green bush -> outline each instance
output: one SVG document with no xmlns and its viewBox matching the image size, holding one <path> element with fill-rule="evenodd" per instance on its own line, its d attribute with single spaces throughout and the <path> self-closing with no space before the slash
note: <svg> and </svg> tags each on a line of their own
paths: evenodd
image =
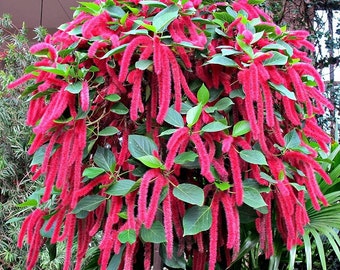
<svg viewBox="0 0 340 270">
<path fill-rule="evenodd" d="M 14 80 L 23 75 L 25 67 L 37 59 L 29 53 L 29 41 L 27 38 L 25 26 L 19 29 L 13 25 L 10 15 L 4 14 L 0 19 L 0 42 L 1 45 L 0 54 L 0 140 L 0 221 L 0 260 L 0 269 L 24 269 L 24 258 L 27 250 L 21 250 L 17 248 L 17 239 L 20 228 L 19 223 L 14 221 L 21 220 L 20 216 L 26 215 L 27 210 L 18 209 L 17 204 L 25 200 L 36 188 L 38 184 L 30 181 L 29 172 L 29 165 L 31 161 L 31 157 L 27 154 L 28 147 L 31 135 L 31 131 L 25 124 L 27 108 L 27 100 L 19 97 L 21 89 L 8 90 L 7 85 Z M 36 31 L 38 41 L 45 33 L 44 28 L 37 28 Z"/>
</svg>

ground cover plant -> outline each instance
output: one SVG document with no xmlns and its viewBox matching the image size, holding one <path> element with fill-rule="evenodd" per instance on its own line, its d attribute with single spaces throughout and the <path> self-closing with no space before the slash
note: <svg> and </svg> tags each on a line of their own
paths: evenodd
<svg viewBox="0 0 340 270">
<path fill-rule="evenodd" d="M 323 97 L 324 85 L 305 51 L 314 49 L 307 39 L 308 33 L 304 31 L 288 31 L 275 25 L 267 14 L 257 7 L 263 0 L 243 0 L 203 5 L 200 1 L 108 1 L 81 2 L 72 21 L 61 26 L 58 32 L 32 47 L 29 51 L 42 59 L 26 69 L 26 75 L 9 86 L 13 88 L 29 80 L 30 86 L 21 94 L 31 97 L 26 121 L 35 134 L 28 152 L 33 155 L 32 167 L 33 179 L 44 178 L 44 189 L 37 191 L 25 204 L 36 209 L 23 222 L 18 245 L 23 246 L 25 240 L 30 246 L 26 268 L 33 269 L 43 245 L 54 247 L 60 242 L 66 241 L 65 270 L 73 264 L 72 247 L 76 245 L 75 269 L 81 269 L 82 261 L 94 237 L 100 239 L 94 263 L 101 269 L 118 269 L 157 268 L 163 263 L 169 267 L 199 269 L 220 267 L 225 268 L 237 258 L 240 248 L 240 221 L 254 224 L 259 235 L 260 248 L 266 258 L 274 254 L 273 234 L 278 232 L 288 250 L 301 243 L 304 227 L 309 221 L 305 203 L 307 193 L 315 210 L 328 204 L 318 185 L 316 173 L 328 184 L 332 181 L 315 159 L 318 154 L 310 142 L 327 152 L 330 139 L 317 125 L 314 115 L 322 113 L 332 105 Z"/>
</svg>

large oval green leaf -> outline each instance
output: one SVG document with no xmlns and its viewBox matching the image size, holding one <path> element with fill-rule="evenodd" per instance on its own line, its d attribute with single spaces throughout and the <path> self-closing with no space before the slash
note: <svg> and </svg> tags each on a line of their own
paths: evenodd
<svg viewBox="0 0 340 270">
<path fill-rule="evenodd" d="M 128 148 L 132 156 L 137 159 L 144 156 L 153 155 L 153 151 L 154 151 L 158 149 L 156 145 L 152 139 L 148 137 L 140 135 L 129 135 L 128 140 Z"/>
<path fill-rule="evenodd" d="M 182 127 L 184 126 L 184 122 L 182 117 L 181 114 L 172 108 L 170 107 L 168 110 L 167 114 L 164 120 L 166 122 L 171 125 L 175 126 L 176 127 Z"/>
<path fill-rule="evenodd" d="M 118 235 L 118 239 L 122 244 L 128 243 L 132 244 L 136 242 L 136 231 L 132 229 L 122 230 Z"/>
<path fill-rule="evenodd" d="M 99 195 L 90 195 L 81 199 L 76 206 L 72 213 L 76 214 L 81 212 L 82 211 L 87 211 L 87 212 L 95 210 L 106 198 Z"/>
<path fill-rule="evenodd" d="M 180 184 L 173 189 L 173 195 L 180 200 L 189 203 L 189 204 L 202 206 L 204 202 L 204 194 L 203 189 L 195 185 L 191 184 Z"/>
<path fill-rule="evenodd" d="M 155 28 L 157 33 L 162 32 L 163 32 L 166 27 L 174 20 L 177 18 L 179 9 L 178 6 L 174 5 L 172 5 L 164 9 L 156 15 L 153 19 L 152 23 Z"/>
<path fill-rule="evenodd" d="M 97 166 L 109 172 L 113 172 L 115 169 L 116 162 L 115 157 L 111 151 L 112 150 L 102 147 L 98 146 L 98 147 L 94 156 L 94 161 Z"/>
<path fill-rule="evenodd" d="M 184 236 L 187 235 L 195 235 L 200 232 L 210 229 L 212 223 L 212 219 L 211 208 L 207 206 L 193 206 L 187 210 L 185 215 L 183 219 Z"/>
<path fill-rule="evenodd" d="M 240 153 L 240 157 L 245 161 L 252 164 L 265 165 L 267 165 L 267 162 L 265 157 L 263 153 L 257 150 L 242 150 Z"/>
<path fill-rule="evenodd" d="M 115 196 L 124 196 L 129 193 L 137 189 L 140 184 L 140 181 L 135 181 L 127 179 L 123 179 L 116 182 L 107 189 L 105 193 Z"/>
<path fill-rule="evenodd" d="M 142 226 L 140 233 L 140 235 L 142 239 L 144 242 L 157 243 L 162 243 L 166 242 L 165 231 L 163 226 L 160 221 L 155 221 L 150 229 L 145 228 L 145 226 Z"/>
<path fill-rule="evenodd" d="M 186 118 L 188 126 L 188 127 L 192 127 L 198 120 L 201 115 L 203 106 L 202 105 L 200 102 L 198 105 L 192 108 L 187 112 L 187 116 Z"/>
<path fill-rule="evenodd" d="M 247 120 L 243 120 L 236 123 L 233 128 L 232 135 L 234 137 L 242 136 L 250 131 L 250 125 L 248 121 Z"/>
</svg>

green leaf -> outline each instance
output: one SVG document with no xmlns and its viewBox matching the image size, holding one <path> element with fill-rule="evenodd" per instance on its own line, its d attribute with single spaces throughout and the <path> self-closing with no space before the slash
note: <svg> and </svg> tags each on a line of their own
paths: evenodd
<svg viewBox="0 0 340 270">
<path fill-rule="evenodd" d="M 241 54 L 243 53 L 239 51 L 232 48 L 228 48 L 224 49 L 221 49 L 221 52 L 223 56 L 228 56 L 232 55 Z"/>
<path fill-rule="evenodd" d="M 122 230 L 118 235 L 118 239 L 122 244 L 128 243 L 132 244 L 136 242 L 136 231 L 133 229 Z"/>
<path fill-rule="evenodd" d="M 203 231 L 210 229 L 212 223 L 212 219 L 211 208 L 207 206 L 193 206 L 187 210 L 183 218 L 183 224 L 184 232 L 183 236 L 190 235 L 195 235 Z"/>
<path fill-rule="evenodd" d="M 82 25 L 78 26 L 72 29 L 71 31 L 67 32 L 69 35 L 80 36 L 82 33 L 82 26 L 80 26 Z"/>
<path fill-rule="evenodd" d="M 246 120 L 241 120 L 234 125 L 232 133 L 232 136 L 235 137 L 241 136 L 249 132 L 250 130 L 250 125 L 248 121 Z"/>
<path fill-rule="evenodd" d="M 224 66 L 229 67 L 238 67 L 238 64 L 233 60 L 227 57 L 220 55 L 216 55 L 212 57 L 213 58 L 209 60 L 203 65 L 211 64 L 215 64 Z"/>
<path fill-rule="evenodd" d="M 282 95 L 287 97 L 292 100 L 296 100 L 296 98 L 295 93 L 290 91 L 283 85 L 282 84 L 278 85 L 273 83 L 269 81 L 268 80 L 268 84 L 273 88 L 282 94 Z"/>
<path fill-rule="evenodd" d="M 275 180 L 269 175 L 263 172 L 260 172 L 260 174 L 261 178 L 269 182 L 269 183 L 276 184 L 276 180 Z"/>
<path fill-rule="evenodd" d="M 71 83 L 64 89 L 73 94 L 77 94 L 81 92 L 82 88 L 82 82 L 80 81 L 78 81 L 74 83 Z"/>
<path fill-rule="evenodd" d="M 32 85 L 29 85 L 20 95 L 20 97 L 24 97 L 32 93 L 33 91 L 38 89 L 38 86 L 42 84 L 44 82 L 40 82 Z M 25 71 L 25 73 L 29 73 L 27 72 Z"/>
<path fill-rule="evenodd" d="M 48 223 L 47 219 L 44 223 L 43 227 L 40 230 L 41 237 L 42 236 L 48 238 L 52 238 L 53 232 L 55 229 L 56 225 L 55 221 L 49 230 L 47 232 L 46 230 L 46 226 Z"/>
<path fill-rule="evenodd" d="M 102 168 L 94 167 L 88 167 L 90 168 L 85 168 L 82 175 L 84 177 L 89 177 L 87 178 L 92 179 L 96 177 L 105 172 L 106 171 Z"/>
<path fill-rule="evenodd" d="M 266 159 L 263 153 L 257 150 L 242 150 L 240 153 L 240 157 L 245 161 L 252 164 L 265 165 L 267 165 Z"/>
<path fill-rule="evenodd" d="M 183 252 L 179 252 L 179 249 L 177 245 L 174 245 L 173 249 L 173 253 L 171 259 L 168 258 L 166 250 L 165 244 L 161 244 L 160 248 L 161 252 L 161 257 L 166 266 L 171 268 L 172 269 L 186 269 L 186 266 L 187 262 L 184 256 L 184 254 Z"/>
<path fill-rule="evenodd" d="M 242 34 L 238 34 L 240 35 L 237 35 L 236 40 L 238 44 L 244 52 L 248 55 L 253 59 L 254 57 L 254 53 L 252 47 L 243 41 L 244 37 Z"/>
<path fill-rule="evenodd" d="M 144 5 L 150 6 L 151 7 L 162 8 L 166 8 L 167 6 L 167 5 L 159 1 L 140 1 L 139 4 Z"/>
<path fill-rule="evenodd" d="M 238 89 L 231 91 L 230 96 L 229 94 L 230 98 L 234 98 L 238 97 L 242 99 L 246 98 L 245 97 L 245 94 L 243 90 L 241 89 Z"/>
<path fill-rule="evenodd" d="M 204 106 L 209 100 L 209 91 L 205 85 L 206 84 L 202 84 L 202 85 L 198 91 L 197 96 L 198 101 Z"/>
<path fill-rule="evenodd" d="M 37 201 L 39 204 L 42 197 L 45 192 L 45 188 L 40 188 L 38 189 L 31 194 L 28 198 L 29 199 L 33 199 Z"/>
<path fill-rule="evenodd" d="M 185 41 L 181 41 L 180 43 L 176 43 L 176 45 L 179 45 L 187 48 L 200 49 L 201 49 L 201 47 L 193 45 L 191 42 Z"/>
<path fill-rule="evenodd" d="M 120 131 L 115 127 L 110 126 L 108 127 L 107 127 L 102 130 L 97 134 L 100 136 L 111 136 L 116 134 Z"/>
<path fill-rule="evenodd" d="M 198 105 L 188 110 L 186 119 L 188 126 L 188 127 L 192 127 L 199 119 L 200 115 L 201 116 L 203 106 L 200 102 Z"/>
<path fill-rule="evenodd" d="M 114 254 L 112 257 L 110 261 L 107 269 L 110 270 L 118 270 L 121 268 L 119 268 L 121 263 L 123 254 L 125 249 L 125 245 L 122 245 L 118 254 Z"/>
<path fill-rule="evenodd" d="M 244 185 L 244 195 L 243 199 L 244 203 L 253 208 L 264 214 L 267 214 L 268 212 L 267 205 L 264 200 L 260 193 L 257 189 L 247 186 Z"/>
<path fill-rule="evenodd" d="M 82 212 L 80 211 L 85 211 L 89 212 L 94 210 L 107 198 L 97 195 L 88 195 L 80 200 L 75 208 L 72 212 L 72 213 L 76 214 Z"/>
<path fill-rule="evenodd" d="M 315 240 L 316 245 L 318 252 L 317 252 L 319 256 L 321 262 L 322 268 L 324 270 L 326 270 L 327 269 L 326 264 L 326 258 L 323 244 L 323 240 L 321 239 L 321 235 L 313 228 L 309 228 L 308 230 L 310 231 L 313 236 Z M 309 232 L 307 231 L 306 231 L 305 234 Z"/>
<path fill-rule="evenodd" d="M 233 9 L 229 6 L 227 6 L 226 11 L 233 19 L 237 19 L 236 18 L 238 15 L 238 13 Z"/>
<path fill-rule="evenodd" d="M 284 136 L 285 144 L 286 149 L 295 149 L 300 146 L 301 142 L 300 138 L 295 129 L 292 130 Z"/>
<path fill-rule="evenodd" d="M 201 131 L 204 132 L 216 132 L 224 130 L 230 127 L 230 126 L 224 124 L 218 121 L 213 121 L 215 122 L 212 122 L 202 127 Z"/>
<path fill-rule="evenodd" d="M 190 152 L 185 152 L 180 154 L 177 156 L 176 157 L 174 161 L 177 164 L 184 164 L 188 162 L 194 162 L 195 160 L 198 156 L 195 152 L 189 151 Z"/>
<path fill-rule="evenodd" d="M 233 14 L 232 15 L 226 12 L 214 12 L 213 14 L 214 18 L 222 22 L 224 22 L 221 24 L 223 25 L 225 21 L 226 22 L 230 22 L 230 19 L 234 19 L 235 17 L 234 18 L 235 13 Z M 216 22 L 215 19 L 214 21 Z M 237 14 L 236 15 L 237 17 Z"/>
<path fill-rule="evenodd" d="M 278 42 L 276 43 L 284 47 L 289 57 L 292 57 L 293 53 L 293 49 L 289 44 L 284 41 L 279 39 L 280 40 L 275 41 Z"/>
<path fill-rule="evenodd" d="M 273 44 L 269 44 L 261 48 L 262 51 L 266 51 L 279 50 L 285 50 L 285 46 L 284 48 L 282 45 L 275 43 L 271 43 Z"/>
<path fill-rule="evenodd" d="M 271 52 L 273 56 L 270 58 L 265 60 L 263 63 L 264 66 L 272 66 L 285 65 L 287 63 L 288 59 L 288 57 L 276 51 L 271 51 Z"/>
<path fill-rule="evenodd" d="M 296 255 L 297 246 L 295 246 L 297 245 L 293 246 L 289 253 L 289 261 L 287 270 L 294 270 Z"/>
<path fill-rule="evenodd" d="M 188 203 L 194 205 L 202 206 L 204 202 L 204 194 L 203 189 L 195 185 L 191 184 L 180 184 L 174 188 L 173 191 L 173 195 L 180 200 Z"/>
<path fill-rule="evenodd" d="M 135 20 L 134 23 L 144 27 L 146 29 L 154 33 L 156 32 L 156 30 L 155 26 L 148 24 L 141 20 Z M 144 61 L 143 59 L 142 61 Z"/>
<path fill-rule="evenodd" d="M 165 231 L 163 226 L 161 222 L 157 221 L 155 221 L 150 229 L 145 228 L 144 224 L 141 229 L 140 234 L 141 237 L 144 242 L 153 243 L 162 243 L 166 242 Z"/>
<path fill-rule="evenodd" d="M 131 192 L 132 192 L 138 188 L 140 184 L 140 181 L 135 181 L 127 179 L 123 179 L 116 182 L 107 189 L 105 193 L 115 196 L 124 196 Z"/>
<path fill-rule="evenodd" d="M 144 29 L 135 29 L 137 30 L 132 30 L 125 32 L 124 33 L 125 36 L 134 35 L 148 35 L 148 30 Z"/>
<path fill-rule="evenodd" d="M 44 145 L 43 145 L 34 153 L 30 166 L 41 164 L 43 163 L 45 152 L 46 152 L 47 144 L 46 144 Z"/>
<path fill-rule="evenodd" d="M 42 66 L 37 67 L 38 70 L 40 70 L 55 74 L 61 76 L 66 77 L 68 73 L 69 66 L 66 64 L 58 64 L 56 68 L 52 67 Z"/>
<path fill-rule="evenodd" d="M 143 156 L 136 158 L 140 161 L 145 165 L 148 167 L 153 168 L 162 168 L 163 166 L 162 162 L 156 157 L 152 155 L 145 155 L 147 156 Z"/>
<path fill-rule="evenodd" d="M 206 113 L 210 114 L 214 113 L 217 109 L 214 105 L 213 107 L 205 107 L 204 109 Z"/>
<path fill-rule="evenodd" d="M 74 118 L 71 116 L 67 118 L 64 118 L 62 115 L 61 117 L 55 120 L 53 120 L 54 123 L 61 124 L 65 124 L 71 122 Z"/>
<path fill-rule="evenodd" d="M 116 163 L 115 157 L 110 149 L 105 148 L 100 146 L 99 145 L 94 156 L 94 161 L 97 166 L 104 169 L 105 171 L 110 172 L 114 172 Z"/>
<path fill-rule="evenodd" d="M 38 51 L 32 54 L 38 57 L 45 57 L 50 58 L 51 56 L 49 52 L 49 49 L 43 49 L 39 51 Z"/>
<path fill-rule="evenodd" d="M 254 5 L 258 5 L 263 3 L 267 0 L 248 0 L 248 3 Z"/>
<path fill-rule="evenodd" d="M 111 111 L 119 115 L 124 115 L 128 113 L 129 111 L 129 109 L 122 103 L 121 102 L 117 103 L 113 104 L 113 105 L 110 110 Z"/>
<path fill-rule="evenodd" d="M 312 270 L 312 246 L 310 240 L 309 235 L 305 233 L 303 236 L 303 240 L 305 252 L 306 260 L 306 269 L 308 270 Z"/>
<path fill-rule="evenodd" d="M 167 114 L 164 120 L 166 122 L 171 125 L 175 126 L 176 127 L 182 127 L 184 126 L 184 122 L 182 117 L 181 114 L 172 108 L 170 107 L 168 110 Z"/>
<path fill-rule="evenodd" d="M 144 156 L 153 155 L 153 151 L 158 151 L 158 149 L 156 145 L 152 139 L 148 137 L 140 135 L 129 135 L 128 140 L 128 148 L 132 156 L 137 159 Z"/>
<path fill-rule="evenodd" d="M 174 20 L 176 19 L 178 15 L 179 7 L 175 5 L 172 5 L 164 9 L 160 12 L 156 14 L 156 15 L 153 19 L 152 23 L 156 28 L 156 33 L 163 32 L 168 25 Z"/>
<path fill-rule="evenodd" d="M 214 184 L 215 182 L 215 185 L 219 190 L 223 191 L 228 190 L 231 186 L 231 184 L 227 182 L 216 182 L 215 180 Z"/>
<path fill-rule="evenodd" d="M 298 183 L 290 183 L 290 185 L 294 187 L 297 191 L 305 191 L 306 192 L 307 191 L 305 186 L 297 184 Z"/>
<path fill-rule="evenodd" d="M 109 5 L 107 5 L 105 6 L 105 10 L 108 12 L 111 17 L 119 19 L 123 18 L 126 14 L 124 10 L 120 7 L 115 5 L 113 3 Z"/>
<path fill-rule="evenodd" d="M 112 94 L 107 96 L 106 95 L 105 99 L 112 102 L 116 102 L 120 100 L 122 98 L 118 95 L 116 94 Z"/>
<path fill-rule="evenodd" d="M 121 212 L 117 214 L 120 218 L 127 220 L 128 218 L 127 212 L 125 211 Z"/>
<path fill-rule="evenodd" d="M 34 199 L 29 199 L 24 202 L 16 205 L 16 206 L 21 208 L 24 207 L 34 207 L 38 206 L 38 202 Z"/>
<path fill-rule="evenodd" d="M 251 44 L 253 44 L 260 40 L 263 36 L 264 32 L 265 31 L 260 31 L 262 32 L 258 32 L 253 35 L 253 40 L 252 38 Z"/>
<path fill-rule="evenodd" d="M 226 97 L 223 98 L 216 102 L 217 103 L 213 106 L 216 107 L 218 111 L 222 111 L 230 109 L 231 107 L 234 103 L 230 98 Z"/>
<path fill-rule="evenodd" d="M 100 6 L 97 4 L 90 2 L 77 2 L 80 4 L 85 7 L 86 7 L 86 11 L 91 14 L 93 15 L 97 15 L 99 14 L 101 10 L 101 6 Z M 80 9 L 82 10 L 81 6 Z M 85 11 L 84 9 L 83 11 Z"/>
<path fill-rule="evenodd" d="M 153 64 L 153 61 L 151 60 L 140 60 L 136 62 L 135 65 L 136 68 L 142 70 L 146 70 L 149 66 Z"/>
<path fill-rule="evenodd" d="M 218 28 L 215 28 L 215 32 L 219 35 L 224 37 L 228 37 L 226 33 Z"/>
<path fill-rule="evenodd" d="M 170 135 L 176 132 L 178 130 L 176 129 L 168 129 L 164 131 L 159 134 L 159 137 L 164 136 Z"/>
<path fill-rule="evenodd" d="M 122 44 L 124 45 L 121 45 L 113 49 L 112 49 L 106 53 L 104 53 L 106 54 L 99 59 L 104 59 L 109 57 L 113 55 L 124 51 L 127 46 L 127 44 Z"/>
</svg>

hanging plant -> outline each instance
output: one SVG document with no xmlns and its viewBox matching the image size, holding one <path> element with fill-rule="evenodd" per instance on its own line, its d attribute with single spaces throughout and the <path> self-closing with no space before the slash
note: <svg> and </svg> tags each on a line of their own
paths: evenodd
<svg viewBox="0 0 340 270">
<path fill-rule="evenodd" d="M 314 159 L 318 154 L 309 144 L 315 141 L 324 152 L 331 139 L 317 125 L 314 115 L 324 113 L 324 108 L 332 105 L 322 96 L 324 85 L 303 48 L 314 49 L 306 39 L 308 33 L 304 31 L 289 31 L 274 24 L 267 14 L 255 5 L 265 1 L 241 0 L 231 3 L 217 3 L 203 6 L 199 1 L 107 1 L 81 2 L 72 21 L 61 26 L 58 32 L 31 48 L 31 53 L 42 59 L 26 69 L 27 74 L 10 86 L 14 87 L 29 80 L 33 83 L 22 94 L 31 96 L 26 123 L 33 127 L 34 137 L 28 153 L 34 154 L 32 165 L 33 179 L 44 177 L 45 188 L 41 197 L 32 202 L 36 208 L 24 221 L 19 238 L 19 246 L 23 245 L 25 236 L 30 248 L 27 261 L 27 269 L 32 269 L 36 263 L 40 249 L 47 240 L 52 245 L 62 241 L 67 241 L 64 269 L 70 269 L 73 242 L 77 238 L 77 252 L 74 269 L 79 269 L 94 235 L 100 237 L 98 265 L 103 269 L 114 269 L 120 265 L 120 269 L 132 269 L 143 262 L 145 270 L 156 263 L 151 257 L 160 245 L 163 262 L 170 267 L 185 268 L 186 263 L 192 264 L 192 269 L 204 269 L 206 263 L 213 270 L 217 262 L 226 268 L 238 254 L 240 245 L 240 210 L 245 204 L 250 212 L 257 217 L 250 221 L 256 224 L 264 254 L 268 259 L 274 252 L 272 227 L 277 229 L 288 249 L 300 243 L 308 217 L 305 205 L 306 189 L 315 209 L 320 209 L 319 203 L 328 205 L 315 179 L 316 172 L 327 182 L 331 180 Z"/>
</svg>

